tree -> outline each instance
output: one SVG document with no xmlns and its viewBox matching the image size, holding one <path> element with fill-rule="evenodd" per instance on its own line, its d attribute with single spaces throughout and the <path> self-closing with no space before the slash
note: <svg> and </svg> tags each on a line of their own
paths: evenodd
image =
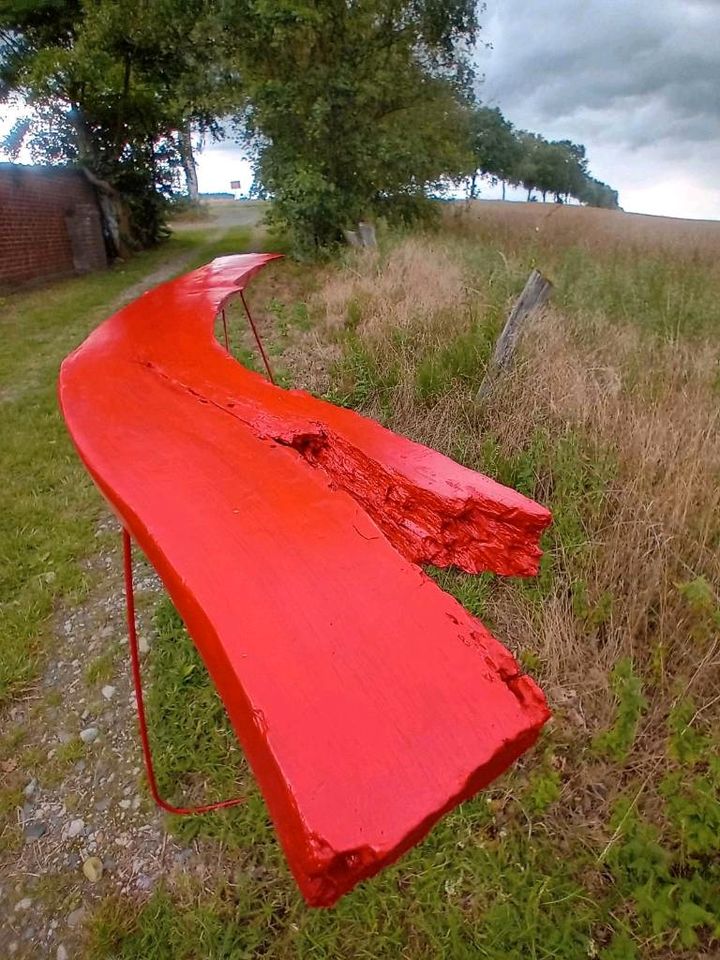
<svg viewBox="0 0 720 960">
<path fill-rule="evenodd" d="M 192 123 L 212 127 L 226 85 L 222 70 L 217 69 L 218 45 L 213 43 L 213 23 L 202 0 L 178 4 L 172 0 L 102 0 L 86 4 L 72 0 L 44 0 L 30 5 L 23 0 L 5 0 L 0 15 L 0 97 L 21 96 L 33 112 L 12 130 L 6 146 L 12 151 L 27 143 L 36 162 L 75 163 L 87 169 L 96 182 L 122 201 L 125 213 L 117 218 L 122 225 L 120 245 L 145 246 L 163 236 L 164 200 L 179 188 L 179 172 L 184 166 L 190 187 L 194 178 L 189 133 Z"/>
<path fill-rule="evenodd" d="M 470 145 L 474 161 L 469 194 L 472 199 L 476 196 L 477 175 L 488 178 L 493 183 L 502 182 L 503 197 L 504 201 L 506 183 L 515 179 L 519 162 L 522 156 L 522 147 L 514 132 L 512 124 L 507 121 L 499 109 L 479 105 L 470 109 L 469 130 Z"/>
<path fill-rule="evenodd" d="M 517 167 L 517 182 L 523 185 L 528 192 L 528 201 L 536 190 L 542 194 L 542 200 L 546 201 L 548 192 L 554 194 L 556 202 L 562 202 L 572 196 L 582 203 L 618 209 L 618 193 L 608 186 L 592 178 L 589 173 L 585 146 L 567 140 L 549 141 L 534 133 L 522 132 L 517 137 L 522 152 Z"/>
<path fill-rule="evenodd" d="M 617 191 L 601 181 L 588 176 L 578 196 L 579 200 L 586 205 L 610 209 L 619 209 L 619 199 Z"/>
<path fill-rule="evenodd" d="M 527 190 L 527 200 L 530 201 L 533 191 L 540 188 L 539 182 L 541 177 L 540 162 L 540 153 L 545 142 L 542 137 L 530 132 L 523 131 L 517 136 L 520 147 L 520 155 L 516 169 L 516 182 Z"/>
<path fill-rule="evenodd" d="M 556 152 L 556 175 L 552 190 L 555 195 L 556 202 L 562 202 L 563 197 L 566 201 L 571 196 L 578 198 L 588 176 L 586 150 L 583 144 L 576 144 L 568 140 L 562 140 L 551 143 Z"/>
<path fill-rule="evenodd" d="M 464 127 L 471 76 L 470 49 L 478 31 L 475 0 L 286 0 L 280 4 L 227 0 L 228 25 L 242 22 L 236 61 L 244 82 L 247 101 L 237 122 L 254 155 L 256 188 L 273 197 L 273 220 L 289 230 L 298 248 L 308 252 L 340 239 L 342 228 L 380 212 L 392 217 L 414 217 L 426 207 L 427 194 L 443 178 L 461 179 L 471 164 Z"/>
</svg>

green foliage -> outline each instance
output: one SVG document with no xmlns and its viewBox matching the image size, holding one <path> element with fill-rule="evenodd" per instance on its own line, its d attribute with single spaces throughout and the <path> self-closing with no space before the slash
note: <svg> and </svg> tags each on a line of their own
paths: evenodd
<svg viewBox="0 0 720 960">
<path fill-rule="evenodd" d="M 91 661 L 86 667 L 84 676 L 85 682 L 89 685 L 97 685 L 108 682 L 111 678 L 114 672 L 116 655 L 116 651 L 111 648 L 106 651 Z"/>
<path fill-rule="evenodd" d="M 429 572 L 441 588 L 455 597 L 471 614 L 488 622 L 486 606 L 492 587 L 494 575 L 488 573 L 470 576 L 455 570 L 429 568 Z"/>
<path fill-rule="evenodd" d="M 720 849 L 720 741 L 716 731 L 711 734 L 701 729 L 697 723 L 699 712 L 692 698 L 685 698 L 676 704 L 668 719 L 669 736 L 668 753 L 679 765 L 666 776 L 661 785 L 661 793 L 665 799 L 667 816 L 677 831 L 684 859 L 699 857 L 716 857 Z"/>
<path fill-rule="evenodd" d="M 611 685 L 616 701 L 616 715 L 613 724 L 605 731 L 597 736 L 594 741 L 594 746 L 597 751 L 619 761 L 626 759 L 635 739 L 638 724 L 647 706 L 641 679 L 635 674 L 632 660 L 624 656 L 614 667 L 611 676 Z"/>
<path fill-rule="evenodd" d="M 22 788 L 18 786 L 10 787 L 0 786 L 0 854 L 10 854 L 15 856 L 22 847 L 22 832 L 18 820 L 18 811 L 23 805 L 23 795 Z"/>
<path fill-rule="evenodd" d="M 477 35 L 476 4 L 470 0 L 403 2 L 389 6 L 379 0 L 362 0 L 356 3 L 291 0 L 280 6 L 233 0 L 223 8 L 229 26 L 243 23 L 242 41 L 235 52 L 246 85 L 247 103 L 238 121 L 255 154 L 256 191 L 273 197 L 272 221 L 288 229 L 297 251 L 308 255 L 341 239 L 341 230 L 375 213 L 403 219 L 416 217 L 427 206 L 426 192 L 443 178 L 464 175 L 468 166 L 462 97 L 468 94 L 471 69 L 467 48 Z"/>
<path fill-rule="evenodd" d="M 687 630 L 690 638 L 698 651 L 704 651 L 716 641 L 720 627 L 720 603 L 713 588 L 705 577 L 700 576 L 688 581 L 677 584 L 677 588 L 684 601 L 688 611 L 687 620 Z"/>
<path fill-rule="evenodd" d="M 666 812 L 680 839 L 682 848 L 686 856 L 720 854 L 720 800 L 718 770 L 716 757 L 716 769 L 705 774 L 687 778 L 679 771 L 670 774 L 662 781 L 661 792 L 666 800 Z"/>
<path fill-rule="evenodd" d="M 600 262 L 594 254 L 578 244 L 564 250 L 553 265 L 553 280 L 556 284 L 555 301 L 564 311 L 574 314 L 583 312 L 607 317 L 617 323 L 629 323 L 637 326 L 647 333 L 668 337 L 697 337 L 714 330 L 720 322 L 720 304 L 713 284 L 709 283 L 707 268 L 700 263 L 682 262 L 671 256 L 650 253 L 642 254 L 627 249 L 610 251 Z"/>
<path fill-rule="evenodd" d="M 618 192 L 607 184 L 593 177 L 587 176 L 577 194 L 577 198 L 583 203 L 590 206 L 607 209 L 619 209 L 619 199 Z"/>
<path fill-rule="evenodd" d="M 710 612 L 717 615 L 718 611 L 716 598 L 713 590 L 705 577 L 697 577 L 692 580 L 678 585 L 678 589 L 687 602 L 693 612 L 699 613 Z"/>
<path fill-rule="evenodd" d="M 635 945 L 629 936 L 624 932 L 619 932 L 613 938 L 611 942 L 606 948 L 601 951 L 600 956 L 601 960 L 637 960 L 638 953 Z"/>
<path fill-rule="evenodd" d="M 427 352 L 417 367 L 416 377 L 417 393 L 422 402 L 431 403 L 450 389 L 455 382 L 464 382 L 469 385 L 477 383 L 486 365 L 492 345 L 492 341 L 487 327 L 479 326 L 437 345 L 436 349 Z"/>
<path fill-rule="evenodd" d="M 499 109 L 479 105 L 469 110 L 468 135 L 474 161 L 474 167 L 470 181 L 470 197 L 476 196 L 478 174 L 493 183 L 502 182 L 525 186 L 530 200 L 534 191 L 539 191 L 545 201 L 548 193 L 553 194 L 558 204 L 573 197 L 585 204 L 618 209 L 618 193 L 594 178 L 589 173 L 585 147 L 567 140 L 547 141 L 541 135 L 524 131 L 515 131 L 511 123 L 505 119 Z"/>
<path fill-rule="evenodd" d="M 632 909 L 639 934 L 667 942 L 677 935 L 683 948 L 695 947 L 706 933 L 720 937 L 720 913 L 717 893 L 720 888 L 720 870 L 717 857 L 717 811 L 720 801 L 716 791 L 714 805 L 708 804 L 704 793 L 699 802 L 695 785 L 677 795 L 679 780 L 673 776 L 671 782 L 665 782 L 662 792 L 670 797 L 665 809 L 669 817 L 669 828 L 664 832 L 641 817 L 627 795 L 618 800 L 611 825 L 616 832 L 606 860 L 620 895 Z M 691 851 L 687 846 L 688 836 L 696 843 Z"/>
<path fill-rule="evenodd" d="M 0 80 L 3 100 L 20 96 L 30 111 L 11 131 L 5 145 L 14 154 L 26 142 L 36 162 L 81 164 L 110 186 L 107 197 L 121 197 L 124 211 L 117 213 L 121 247 L 148 246 L 165 236 L 166 199 L 178 188 L 179 169 L 189 163 L 188 126 L 192 123 L 203 128 L 214 127 L 214 116 L 225 103 L 226 85 L 222 51 L 209 9 L 201 1 L 179 5 L 171 0 L 150 0 L 141 4 L 110 0 L 89 4 L 66 0 L 38 5 L 10 0 L 0 10 Z M 216 66 L 207 70 L 210 54 Z"/>
<path fill-rule="evenodd" d="M 560 798 L 562 790 L 561 778 L 559 772 L 548 765 L 547 767 L 539 769 L 535 772 L 529 782 L 523 797 L 523 802 L 530 813 L 537 816 L 546 812 L 552 804 Z"/>
<path fill-rule="evenodd" d="M 399 379 L 399 371 L 397 363 L 380 358 L 362 339 L 351 331 L 343 338 L 343 351 L 342 356 L 334 371 L 336 384 L 328 398 L 342 406 L 361 407 L 365 406 L 372 400 L 387 411 L 391 409 L 395 390 Z"/>
<path fill-rule="evenodd" d="M 306 331 L 312 328 L 307 305 L 302 302 L 295 302 L 289 306 L 274 298 L 268 305 L 268 309 L 273 318 L 275 330 L 280 337 L 286 337 L 291 327 L 302 331 Z"/>
<path fill-rule="evenodd" d="M 582 621 L 592 630 L 607 622 L 612 614 L 613 602 L 613 595 L 605 590 L 593 603 L 589 598 L 587 590 L 587 583 L 579 578 L 572 583 L 572 596 L 573 612 L 578 619 Z"/>
<path fill-rule="evenodd" d="M 685 698 L 676 705 L 670 714 L 668 723 L 670 734 L 668 746 L 668 754 L 682 765 L 692 767 L 713 758 L 713 744 L 711 739 L 700 731 L 693 723 L 696 711 L 695 703 L 692 698 Z"/>
<path fill-rule="evenodd" d="M 77 762 L 83 758 L 86 748 L 82 740 L 77 736 L 65 743 L 61 744 L 56 750 L 56 759 L 58 763 L 68 765 Z"/>
<path fill-rule="evenodd" d="M 537 430 L 525 447 L 507 454 L 490 431 L 482 440 L 479 468 L 500 481 L 541 502 L 546 503 L 553 513 L 553 523 L 543 538 L 543 554 L 539 576 L 522 588 L 542 599 L 550 587 L 556 560 L 571 561 L 579 565 L 590 549 L 588 531 L 604 510 L 617 466 L 613 452 L 595 445 L 581 431 L 573 430 L 551 435 L 543 430 Z M 581 608 L 589 624 L 602 622 L 612 601 L 610 597 L 595 597 L 592 602 L 583 594 Z"/>
<path fill-rule="evenodd" d="M 476 196 L 476 171 L 494 183 L 501 181 L 515 182 L 517 171 L 523 155 L 523 145 L 514 132 L 512 124 L 507 121 L 499 109 L 479 105 L 469 111 L 469 136 L 474 164 L 474 171 L 471 178 L 470 197 Z"/>
</svg>

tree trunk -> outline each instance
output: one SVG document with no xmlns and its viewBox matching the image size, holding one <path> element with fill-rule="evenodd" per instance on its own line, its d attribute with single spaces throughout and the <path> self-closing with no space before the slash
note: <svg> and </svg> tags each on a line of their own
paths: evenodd
<svg viewBox="0 0 720 960">
<path fill-rule="evenodd" d="M 122 200 L 117 190 L 106 181 L 97 177 L 88 167 L 81 168 L 85 176 L 95 189 L 101 220 L 101 226 L 108 259 L 111 263 L 118 257 L 126 255 L 129 251 L 123 239 L 121 229 L 124 212 L 122 208 Z"/>
<path fill-rule="evenodd" d="M 358 234 L 363 247 L 369 248 L 373 248 L 377 246 L 375 226 L 371 222 L 367 221 L 360 221 L 358 225 Z"/>
<path fill-rule="evenodd" d="M 478 173 L 474 172 L 471 178 L 470 195 L 470 199 L 475 199 L 477 194 L 476 188 L 477 178 L 477 174 Z"/>
<path fill-rule="evenodd" d="M 87 123 L 84 113 L 78 101 L 72 101 L 70 115 L 77 142 L 79 164 L 95 173 L 99 169 L 98 152 Z"/>
<path fill-rule="evenodd" d="M 553 285 L 538 271 L 533 269 L 519 298 L 516 302 L 497 341 L 494 352 L 483 380 L 478 391 L 476 399 L 482 399 L 488 395 L 497 376 L 509 366 L 523 327 L 534 313 L 543 307 L 551 295 Z"/>
<path fill-rule="evenodd" d="M 199 191 L 196 167 L 193 152 L 191 126 L 188 121 L 178 133 L 178 144 L 187 185 L 187 195 L 192 202 L 199 200 Z"/>
<path fill-rule="evenodd" d="M 532 193 L 532 188 L 528 188 L 527 199 L 528 203 L 530 201 Z"/>
<path fill-rule="evenodd" d="M 122 152 L 123 137 L 126 107 L 129 94 L 131 73 L 131 61 L 130 57 L 127 53 L 124 60 L 124 67 L 123 88 L 118 110 L 116 121 L 115 142 L 115 152 L 116 158 L 120 156 Z"/>
<path fill-rule="evenodd" d="M 502 200 L 505 201 L 506 199 L 506 184 L 505 180 L 502 180 Z"/>
</svg>

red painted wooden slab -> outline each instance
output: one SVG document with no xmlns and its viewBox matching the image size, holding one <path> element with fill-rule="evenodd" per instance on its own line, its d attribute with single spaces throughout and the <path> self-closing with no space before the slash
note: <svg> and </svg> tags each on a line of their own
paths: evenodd
<svg viewBox="0 0 720 960">
<path fill-rule="evenodd" d="M 309 904 L 328 905 L 416 843 L 442 814 L 492 780 L 533 743 L 549 715 L 543 695 L 487 630 L 423 573 L 419 562 L 526 576 L 537 571 L 539 535 L 551 516 L 538 504 L 360 416 L 297 391 L 284 391 L 236 363 L 212 336 L 217 312 L 273 255 L 229 256 L 147 293 L 101 325 L 62 365 L 59 384 L 61 407 L 80 456 L 107 499 L 160 574 L 212 676 L 265 797 L 293 873 Z"/>
</svg>

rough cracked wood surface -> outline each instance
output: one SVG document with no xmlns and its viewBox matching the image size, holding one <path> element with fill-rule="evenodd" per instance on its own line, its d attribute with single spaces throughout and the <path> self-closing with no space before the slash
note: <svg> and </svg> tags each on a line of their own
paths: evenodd
<svg viewBox="0 0 720 960">
<path fill-rule="evenodd" d="M 533 743 L 549 715 L 542 693 L 497 639 L 421 571 L 420 563 L 513 575 L 533 575 L 539 560 L 538 538 L 551 519 L 547 510 L 515 492 L 365 418 L 299 392 L 279 389 L 237 363 L 212 336 L 216 313 L 273 255 L 226 257 L 147 293 L 104 323 L 62 365 L 59 384 L 60 404 L 79 454 L 108 501 L 160 573 L 211 674 L 263 792 L 291 868 L 308 903 L 329 906 L 361 880 L 390 863 L 421 838 L 443 813 L 487 784 Z"/>
</svg>

